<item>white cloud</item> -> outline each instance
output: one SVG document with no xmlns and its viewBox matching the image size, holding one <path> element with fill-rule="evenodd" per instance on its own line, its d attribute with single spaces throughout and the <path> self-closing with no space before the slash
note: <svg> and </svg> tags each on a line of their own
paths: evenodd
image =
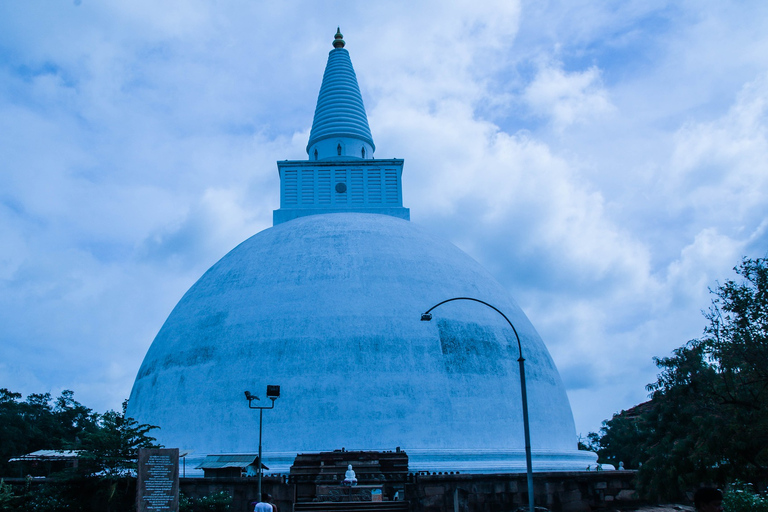
<svg viewBox="0 0 768 512">
<path fill-rule="evenodd" d="M 216 5 L 200 2 L 102 4 L 86 0 L 80 4 L 17 3 L 0 5 L 0 258 L 0 325 L 0 379 L 6 387 L 27 393 L 73 388 L 82 402 L 97 409 L 116 408 L 127 395 L 142 355 L 173 305 L 210 264 L 249 235 L 271 224 L 271 212 L 278 204 L 276 159 L 302 158 L 332 34 L 340 24 L 362 88 L 379 157 L 405 157 L 404 196 L 413 220 L 456 242 L 487 266 L 521 303 L 548 344 L 570 388 L 578 427 L 585 434 L 617 410 L 635 405 L 656 373 L 651 360 L 701 333 L 708 286 L 727 276 L 742 254 L 765 255 L 768 182 L 766 131 L 768 40 L 759 2 L 735 12 L 712 5 L 633 2 L 611 7 L 596 3 L 445 2 L 327 5 L 304 2 L 258 5 L 246 1 Z"/>
<path fill-rule="evenodd" d="M 602 87 L 599 68 L 593 66 L 581 72 L 566 73 L 560 66 L 543 66 L 538 72 L 535 78 L 526 88 L 522 97 L 536 114 L 549 118 L 557 130 L 561 130 L 569 125 L 588 122 L 597 119 L 606 114 L 612 112 L 614 108 L 609 99 L 607 91 Z"/>
<path fill-rule="evenodd" d="M 711 215 L 718 215 L 718 209 L 712 206 L 724 203 L 732 204 L 737 210 L 730 215 L 739 222 L 756 209 L 765 211 L 765 200 L 768 185 L 768 75 L 763 75 L 744 85 L 734 104 L 722 118 L 709 122 L 689 122 L 679 130 L 675 137 L 676 145 L 670 169 L 672 174 L 669 184 L 672 193 L 685 194 L 687 200 L 682 203 L 685 207 L 696 209 L 701 217 L 713 222 L 718 222 Z"/>
</svg>

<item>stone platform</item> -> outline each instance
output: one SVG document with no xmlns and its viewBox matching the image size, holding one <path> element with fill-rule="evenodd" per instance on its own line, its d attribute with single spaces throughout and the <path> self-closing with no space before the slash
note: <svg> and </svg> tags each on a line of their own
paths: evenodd
<svg viewBox="0 0 768 512">
<path fill-rule="evenodd" d="M 405 498 L 397 505 L 399 510 L 408 510 L 412 512 L 513 512 L 526 507 L 528 498 L 525 473 L 481 475 L 477 474 L 420 474 L 408 473 L 403 484 L 404 491 L 399 497 Z M 552 512 L 587 512 L 636 511 L 646 504 L 640 501 L 634 490 L 633 482 L 635 471 L 590 471 L 586 472 L 558 472 L 534 473 L 534 488 L 536 505 Z M 255 497 L 256 482 L 254 478 L 213 479 L 187 478 L 180 481 L 180 490 L 189 496 L 197 497 L 224 490 L 236 497 L 232 510 L 245 510 L 247 503 Z M 264 490 L 273 496 L 281 511 L 288 512 L 301 509 L 303 503 L 324 503 L 300 499 L 299 484 L 291 483 L 284 477 L 266 477 L 263 484 Z M 384 493 L 382 503 L 397 503 Z M 665 510 L 687 510 L 681 507 Z"/>
</svg>

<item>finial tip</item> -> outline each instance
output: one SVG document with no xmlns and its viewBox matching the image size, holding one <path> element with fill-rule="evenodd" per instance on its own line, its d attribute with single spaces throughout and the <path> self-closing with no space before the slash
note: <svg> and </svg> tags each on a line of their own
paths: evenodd
<svg viewBox="0 0 768 512">
<path fill-rule="evenodd" d="M 335 48 L 344 48 L 345 44 L 345 41 L 343 40 L 343 36 L 340 31 L 340 27 L 337 27 L 337 31 L 334 37 L 333 46 Z"/>
</svg>

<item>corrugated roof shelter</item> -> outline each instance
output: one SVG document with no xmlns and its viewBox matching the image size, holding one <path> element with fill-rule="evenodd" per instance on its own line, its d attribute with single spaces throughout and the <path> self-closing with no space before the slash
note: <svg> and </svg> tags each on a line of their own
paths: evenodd
<svg viewBox="0 0 768 512">
<path fill-rule="evenodd" d="M 38 476 L 48 476 L 54 473 L 78 467 L 79 450 L 39 450 L 34 452 L 9 459 L 9 462 L 21 463 L 18 466 L 19 476 L 25 475 Z"/>
<path fill-rule="evenodd" d="M 50 461 L 57 460 L 55 461 L 70 460 L 77 460 L 80 452 L 79 450 L 39 450 L 34 452 L 9 459 L 9 462 L 32 461 Z"/>
<path fill-rule="evenodd" d="M 228 454 L 224 455 L 208 455 L 196 469 L 203 469 L 204 477 L 209 478 L 222 478 L 248 476 L 257 476 L 257 466 L 259 458 L 254 454 Z M 262 470 L 268 470 L 269 468 L 262 464 Z"/>
</svg>

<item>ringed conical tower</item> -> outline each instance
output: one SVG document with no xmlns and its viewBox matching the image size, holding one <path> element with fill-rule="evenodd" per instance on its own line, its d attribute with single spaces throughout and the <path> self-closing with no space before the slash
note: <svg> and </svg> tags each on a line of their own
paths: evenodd
<svg viewBox="0 0 768 512">
<path fill-rule="evenodd" d="M 375 148 L 354 70 L 341 33 L 337 32 L 323 78 L 305 160 L 279 160 L 280 208 L 274 212 L 274 226 L 249 238 L 211 267 L 183 296 L 158 333 L 141 365 L 128 404 L 128 415 L 143 423 L 161 426 L 156 438 L 166 446 L 192 450 L 196 455 L 255 452 L 259 420 L 244 399 L 243 391 L 263 391 L 267 385 L 281 385 L 281 395 L 274 409 L 264 414 L 264 459 L 273 472 L 287 471 L 297 453 L 338 450 L 406 450 L 412 470 L 479 472 L 525 471 L 525 462 L 517 342 L 508 324 L 494 310 L 469 301 L 447 303 L 434 313 L 436 321 L 420 322 L 421 313 L 440 301 L 459 296 L 475 297 L 499 308 L 516 327 L 525 355 L 534 470 L 578 470 L 596 462 L 594 453 L 577 451 L 577 439 L 570 406 L 558 372 L 539 335 L 507 291 L 475 261 L 450 243 L 409 222 L 409 210 L 402 205 L 402 159 L 373 159 Z"/>
<path fill-rule="evenodd" d="M 318 100 L 307 149 L 310 159 L 347 158 L 351 157 L 372 158 L 375 150 L 362 98 L 348 51 L 344 49 L 345 43 L 338 28 L 333 43 L 334 48 L 329 55 Z"/>
</svg>

